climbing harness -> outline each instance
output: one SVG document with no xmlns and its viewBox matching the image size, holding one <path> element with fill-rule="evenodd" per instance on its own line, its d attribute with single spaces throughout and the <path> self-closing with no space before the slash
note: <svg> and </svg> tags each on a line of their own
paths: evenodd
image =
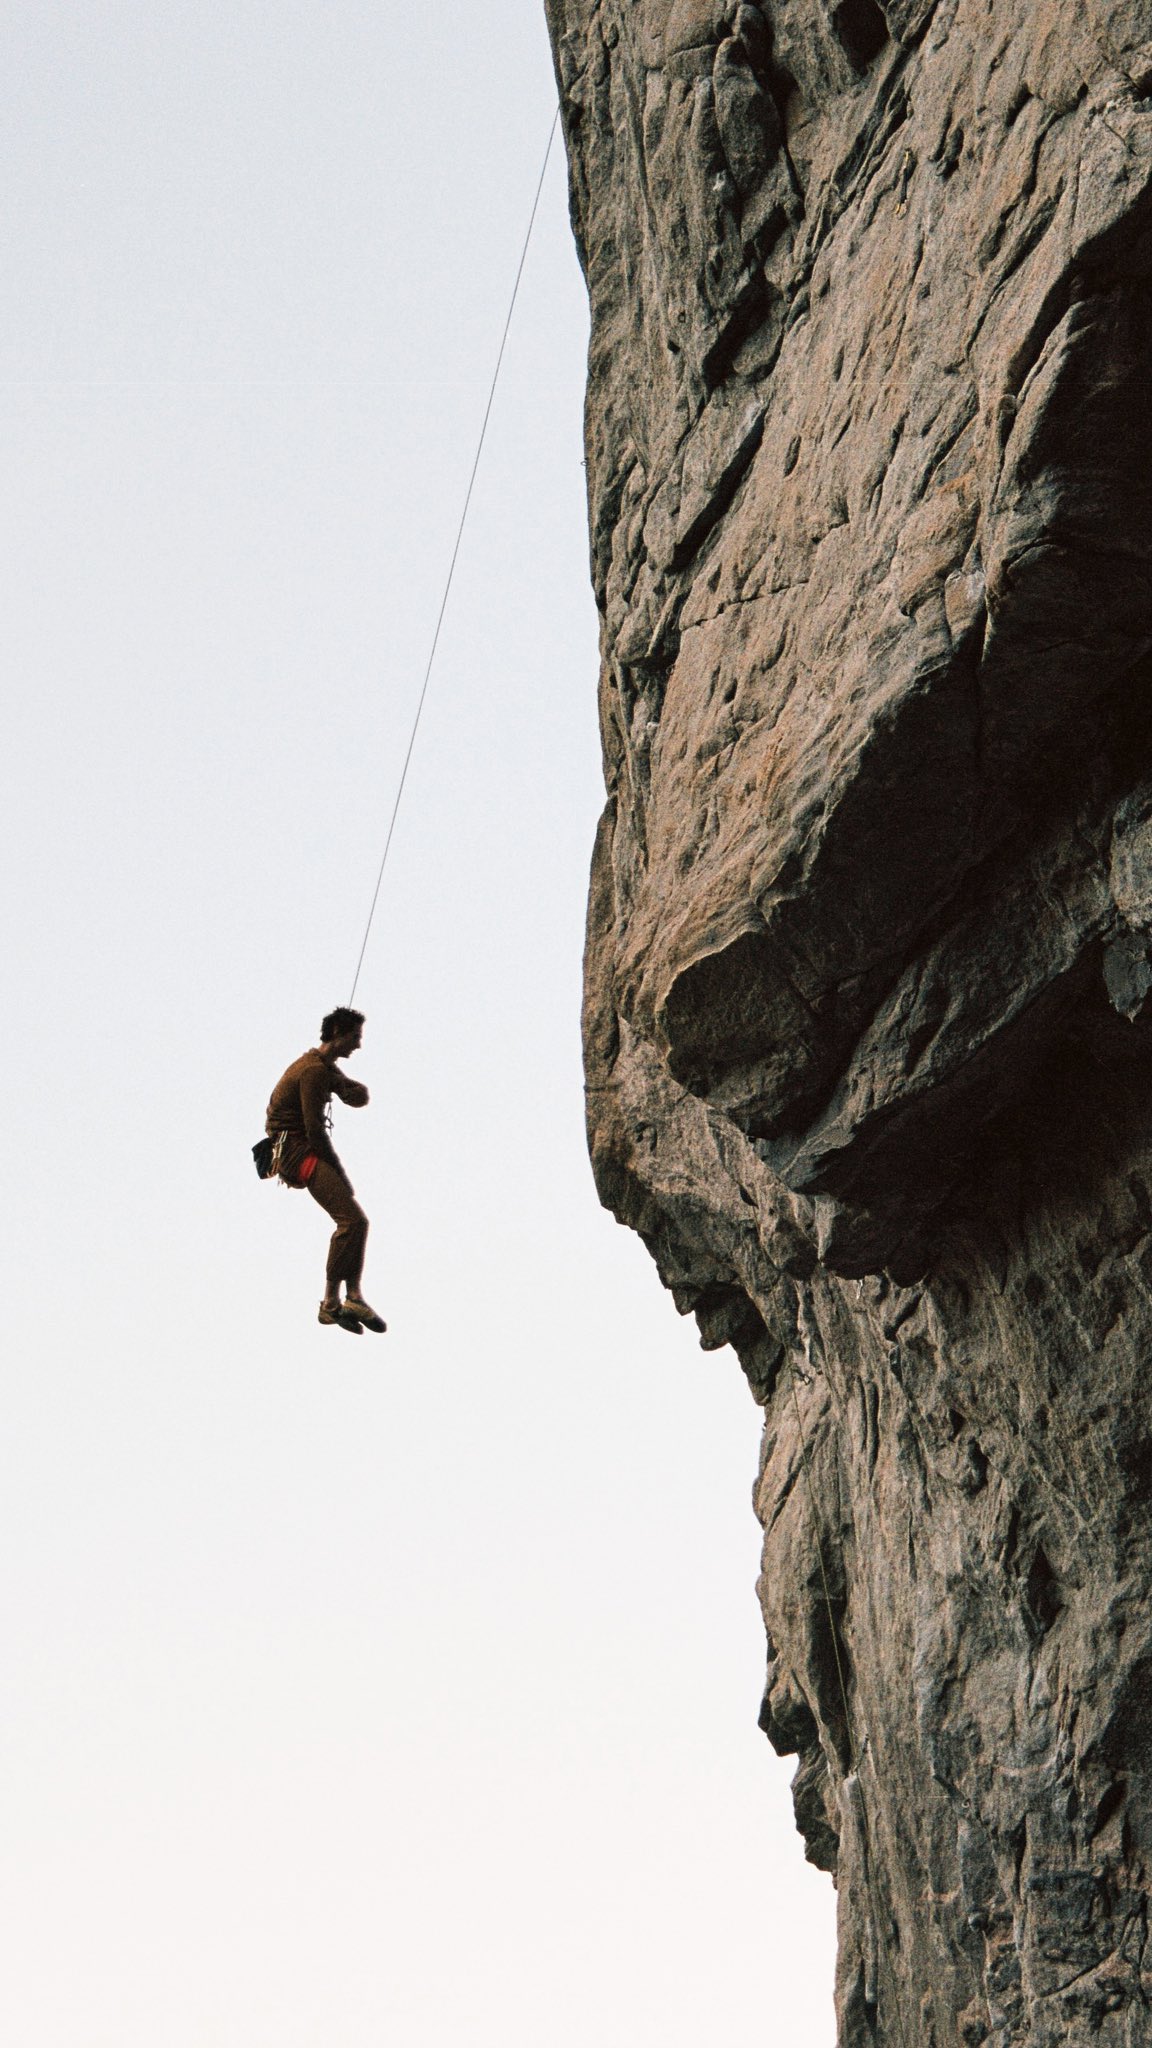
<svg viewBox="0 0 1152 2048">
<path fill-rule="evenodd" d="M 559 105 L 554 112 L 516 273 L 459 521 L 412 726 L 396 792 L 348 1003 L 353 1004 L 370 936 L 397 817 L 409 769 L 443 625 L 506 348 L 559 119 Z"/>
</svg>

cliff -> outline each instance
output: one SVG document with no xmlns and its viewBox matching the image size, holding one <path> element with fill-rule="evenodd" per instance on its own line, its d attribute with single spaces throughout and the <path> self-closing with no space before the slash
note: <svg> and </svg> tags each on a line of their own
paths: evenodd
<svg viewBox="0 0 1152 2048">
<path fill-rule="evenodd" d="M 769 1660 L 762 1724 L 777 1749 L 798 1755 L 795 1809 L 812 1860 L 836 1874 L 840 1920 L 837 2002 L 843 2048 L 1152 2043 L 1148 1910 L 1152 1843 L 1152 1400 L 1144 1376 L 1152 1322 L 1152 0 L 772 0 L 548 0 L 571 169 L 572 213 L 592 306 L 587 435 L 593 579 L 603 622 L 600 704 L 608 798 L 592 866 L 585 1027 L 591 1153 L 602 1199 L 638 1232 L 706 1347 L 733 1345 L 766 1418 L 758 1493 Z"/>
</svg>

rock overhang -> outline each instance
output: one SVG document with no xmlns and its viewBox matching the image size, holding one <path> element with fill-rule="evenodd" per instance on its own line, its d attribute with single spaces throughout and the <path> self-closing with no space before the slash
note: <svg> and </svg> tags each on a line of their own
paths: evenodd
<svg viewBox="0 0 1152 2048">
<path fill-rule="evenodd" d="M 593 305 L 587 440 L 593 562 L 603 627 L 601 710 L 608 796 L 593 863 L 584 990 L 589 1140 L 601 1198 L 642 1236 L 680 1312 L 695 1314 L 705 1347 L 734 1346 L 765 1419 L 756 1506 L 765 1533 L 760 1598 L 770 1647 L 761 1727 L 798 1759 L 793 1806 L 812 1861 L 837 1873 L 841 2047 L 1131 2048 L 1148 2035 L 1152 1769 L 1145 1724 L 1152 1589 L 1147 1368 L 1152 1336 L 1152 748 L 1147 397 L 1152 0 L 779 1 L 771 7 L 552 0 L 577 216 Z"/>
<path fill-rule="evenodd" d="M 931 975 L 952 923 L 959 959 L 969 883 L 1008 849 L 1037 925 L 1053 927 L 1027 829 L 1049 753 L 1058 765 L 1072 723 L 1093 743 L 1095 707 L 1142 685 L 1141 658 L 1152 643 L 1152 508 L 1146 472 L 1151 114 L 1116 61 L 1076 92 L 1031 89 L 1048 28 L 1038 17 L 1033 50 L 989 51 L 983 71 L 922 90 L 926 70 L 949 71 L 948 8 L 905 14 L 870 66 L 847 63 L 828 10 L 710 3 L 642 11 L 643 104 L 629 100 L 624 49 L 637 21 L 608 6 L 598 16 L 616 146 L 673 214 L 670 234 L 630 219 L 609 235 L 586 207 L 581 231 L 618 284 L 594 303 L 590 496 L 605 636 L 606 758 L 633 853 L 620 895 L 610 975 L 620 1011 L 664 1053 L 671 1076 L 735 1118 L 796 1190 L 886 1213 L 907 1132 L 909 1206 L 922 1221 L 928 1159 L 938 1159 L 941 1195 L 951 1183 L 949 1131 L 997 1108 L 995 1043 L 1003 1036 L 1005 1083 L 1059 1031 L 1083 918 L 1075 909 L 1035 987 L 1026 979 L 994 1027 L 973 991 L 971 1048 L 955 1027 L 927 1064 L 912 1044 L 928 1027 L 905 984 Z M 915 1069 L 900 1103 L 872 1101 L 865 1080 L 886 1029 L 885 1070 Z M 661 357 L 661 379 L 636 392 L 618 370 L 622 352 Z M 670 201 L 662 161 L 673 149 L 704 188 Z M 735 368 L 760 310 L 769 333 L 746 373 Z M 866 1258 L 882 1260 L 893 1231 L 868 1224 Z M 738 45 L 743 98 L 729 105 L 730 45 Z M 781 188 L 770 223 L 756 191 Z M 995 113 L 1003 148 L 980 150 Z"/>
</svg>

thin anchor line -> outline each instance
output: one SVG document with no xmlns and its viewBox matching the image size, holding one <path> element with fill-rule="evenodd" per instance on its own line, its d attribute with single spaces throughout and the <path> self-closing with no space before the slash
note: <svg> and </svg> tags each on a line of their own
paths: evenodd
<svg viewBox="0 0 1152 2048">
<path fill-rule="evenodd" d="M 554 112 L 511 295 L 449 565 L 418 701 L 404 758 L 348 1003 L 354 1001 L 373 923 L 398 814 L 410 766 L 448 603 L 506 348 L 559 119 L 559 106 Z"/>
</svg>

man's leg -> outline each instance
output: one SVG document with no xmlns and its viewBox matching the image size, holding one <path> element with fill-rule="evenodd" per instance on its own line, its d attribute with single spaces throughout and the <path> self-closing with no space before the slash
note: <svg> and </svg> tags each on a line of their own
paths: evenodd
<svg viewBox="0 0 1152 2048">
<path fill-rule="evenodd" d="M 324 1303 L 332 1309 L 339 1305 L 341 1283 L 345 1284 L 349 1293 L 358 1294 L 364 1258 L 368 1228 L 368 1221 L 343 1174 L 326 1161 L 319 1159 L 307 1184 L 310 1194 L 336 1223 L 329 1247 Z"/>
</svg>

